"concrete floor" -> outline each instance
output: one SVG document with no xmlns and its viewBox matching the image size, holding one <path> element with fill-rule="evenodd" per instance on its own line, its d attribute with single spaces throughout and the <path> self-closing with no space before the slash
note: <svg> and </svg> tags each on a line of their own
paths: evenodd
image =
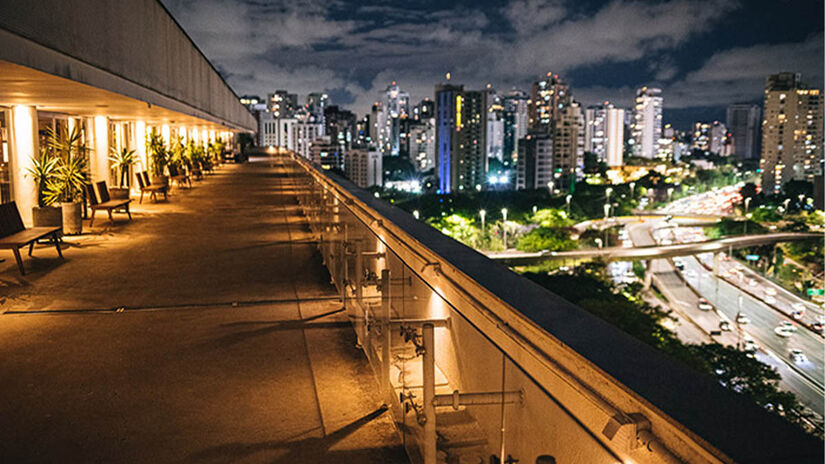
<svg viewBox="0 0 825 464">
<path fill-rule="evenodd" d="M 362 352 L 355 347 L 355 337 L 298 213 L 292 184 L 276 161 L 260 160 L 249 164 L 225 166 L 189 191 L 176 191 L 167 203 L 135 205 L 134 221 L 110 224 L 102 216 L 90 234 L 66 239 L 65 262 L 58 261 L 53 249 L 37 248 L 34 259 L 26 259 L 27 276 L 21 278 L 9 253 L 0 270 L 0 462 L 169 462 L 192 463 L 235 462 L 328 462 L 387 463 L 407 461 L 389 413 L 373 395 L 378 386 Z"/>
</svg>

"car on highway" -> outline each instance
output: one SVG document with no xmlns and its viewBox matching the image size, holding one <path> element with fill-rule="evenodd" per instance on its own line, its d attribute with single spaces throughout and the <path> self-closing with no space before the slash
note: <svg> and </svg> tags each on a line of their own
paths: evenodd
<svg viewBox="0 0 825 464">
<path fill-rule="evenodd" d="M 797 302 L 792 305 L 793 310 L 803 312 L 804 314 L 806 307 L 803 303 L 801 303 Z"/>
<path fill-rule="evenodd" d="M 755 279 L 751 278 L 748 282 L 749 286 L 755 287 L 757 285 L 757 281 Z"/>
<path fill-rule="evenodd" d="M 818 322 L 815 322 L 810 325 L 811 329 L 821 335 L 825 334 L 825 324 L 823 324 L 823 322 L 816 321 Z"/>
<path fill-rule="evenodd" d="M 764 299 L 765 303 L 770 304 L 772 305 L 776 303 L 776 301 L 775 297 L 768 295 L 764 297 Z"/>
<path fill-rule="evenodd" d="M 790 352 L 790 356 L 793 362 L 798 364 L 802 364 L 807 362 L 807 358 L 803 352 L 799 349 L 792 349 Z"/>
<path fill-rule="evenodd" d="M 736 320 L 737 324 L 741 325 L 745 325 L 751 322 L 747 315 L 741 313 L 737 315 Z"/>
<path fill-rule="evenodd" d="M 775 296 L 777 293 L 775 289 L 771 287 L 768 287 L 764 289 L 764 293 L 767 295 L 771 296 Z"/>
<path fill-rule="evenodd" d="M 758 349 L 758 345 L 756 343 L 750 336 L 746 335 L 744 341 L 744 343 L 743 350 L 748 353 L 751 354 L 755 353 Z"/>
<path fill-rule="evenodd" d="M 683 271 L 685 270 L 685 263 L 683 260 L 679 259 L 674 259 L 673 261 L 674 265 L 678 270 Z"/>
<path fill-rule="evenodd" d="M 778 336 L 785 337 L 789 337 L 794 334 L 797 330 L 793 323 L 789 321 L 781 321 L 780 325 L 773 330 Z"/>
<path fill-rule="evenodd" d="M 804 315 L 804 314 L 802 311 L 794 310 L 791 313 L 791 317 L 792 317 L 797 320 L 801 320 Z"/>
<path fill-rule="evenodd" d="M 725 320 L 724 320 L 720 322 L 719 325 L 720 330 L 725 331 L 731 331 L 731 325 L 729 321 Z"/>
<path fill-rule="evenodd" d="M 712 309 L 712 307 L 710 303 L 704 298 L 699 298 L 697 305 L 698 309 L 705 311 L 708 311 Z"/>
</svg>

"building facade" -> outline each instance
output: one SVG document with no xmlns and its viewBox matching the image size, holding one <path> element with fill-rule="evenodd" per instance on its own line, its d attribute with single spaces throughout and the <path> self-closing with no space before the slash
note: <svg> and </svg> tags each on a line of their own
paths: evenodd
<svg viewBox="0 0 825 464">
<path fill-rule="evenodd" d="M 611 104 L 607 103 L 602 106 L 588 108 L 585 112 L 585 135 L 584 150 L 596 154 L 599 160 L 606 163 L 610 167 L 618 167 L 623 165 L 624 137 L 624 125 L 625 113 L 624 109 L 616 108 Z"/>
<path fill-rule="evenodd" d="M 726 124 L 732 138 L 733 154 L 743 160 L 759 159 L 760 148 L 761 110 L 760 105 L 748 104 L 735 104 L 727 107 L 726 114 Z"/>
<path fill-rule="evenodd" d="M 663 100 L 661 90 L 657 88 L 649 88 L 645 86 L 637 91 L 633 115 L 632 135 L 634 151 L 634 155 L 644 158 L 652 159 L 658 152 L 657 144 L 662 134 L 662 108 Z"/>
<path fill-rule="evenodd" d="M 795 180 L 813 182 L 815 176 L 822 173 L 823 155 L 823 97 L 820 89 L 810 88 L 802 82 L 800 74 L 783 73 L 769 76 L 766 83 L 764 102 L 764 117 L 760 166 L 762 170 L 762 191 L 769 194 L 778 193 L 788 181 Z"/>
<path fill-rule="evenodd" d="M 361 188 L 367 188 L 375 186 L 382 187 L 382 155 L 377 149 L 369 149 L 365 147 L 354 147 L 346 152 L 344 156 L 345 160 L 345 171 L 348 178 Z"/>
<path fill-rule="evenodd" d="M 555 190 L 554 167 L 553 138 L 546 133 L 538 132 L 534 134 L 529 134 L 520 141 L 518 157 L 516 168 L 516 190 L 548 188 L 551 184 Z"/>
</svg>

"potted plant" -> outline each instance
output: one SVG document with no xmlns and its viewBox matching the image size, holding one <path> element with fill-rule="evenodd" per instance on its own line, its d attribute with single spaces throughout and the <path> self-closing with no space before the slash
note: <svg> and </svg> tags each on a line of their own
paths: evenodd
<svg viewBox="0 0 825 464">
<path fill-rule="evenodd" d="M 28 174 L 32 176 L 37 186 L 38 198 L 38 205 L 32 207 L 33 227 L 62 227 L 62 214 L 61 209 L 47 200 L 48 186 L 54 179 L 60 160 L 60 159 L 44 148 L 40 158 L 32 158 L 32 166 L 28 168 Z"/>
<path fill-rule="evenodd" d="M 130 191 L 130 177 L 129 173 L 131 166 L 137 161 L 135 150 L 128 150 L 126 147 L 119 151 L 112 147 L 109 159 L 111 162 L 111 167 L 115 172 L 118 179 L 118 186 L 109 188 L 109 194 L 112 199 L 128 199 Z"/>
<path fill-rule="evenodd" d="M 168 177 L 165 172 L 170 158 L 169 152 L 162 137 L 156 131 L 152 131 L 147 142 L 147 149 L 151 162 L 152 177 L 151 182 L 157 185 L 168 185 Z"/>
<path fill-rule="evenodd" d="M 48 183 L 45 198 L 47 203 L 60 203 L 62 211 L 63 234 L 80 234 L 82 230 L 82 206 L 81 202 L 84 186 L 87 181 L 87 148 L 83 143 L 82 132 L 76 127 L 70 131 L 64 129 L 59 132 L 49 131 L 47 135 L 47 149 L 59 160 L 53 176 Z"/>
</svg>

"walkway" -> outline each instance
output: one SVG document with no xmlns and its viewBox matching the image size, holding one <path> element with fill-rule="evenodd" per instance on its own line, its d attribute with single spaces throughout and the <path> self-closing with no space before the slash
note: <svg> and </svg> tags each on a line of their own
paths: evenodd
<svg viewBox="0 0 825 464">
<path fill-rule="evenodd" d="M 53 257 L 53 249 L 34 250 L 38 258 L 24 261 L 30 272 L 20 277 L 11 258 L 0 264 L 0 403 L 0 462 L 169 462 L 192 463 L 235 462 L 340 462 L 373 463 L 407 462 L 389 413 L 372 394 L 378 387 L 337 299 L 296 208 L 293 186 L 276 162 L 260 160 L 251 164 L 226 166 L 190 191 L 178 192 L 169 202 L 136 207 L 135 221 L 109 225 L 104 219 L 91 235 L 70 239 L 64 264 Z"/>
</svg>

